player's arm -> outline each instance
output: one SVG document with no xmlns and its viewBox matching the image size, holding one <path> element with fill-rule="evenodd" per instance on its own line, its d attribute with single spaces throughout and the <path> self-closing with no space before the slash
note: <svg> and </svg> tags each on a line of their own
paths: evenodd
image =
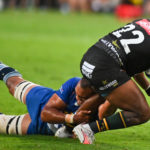
<svg viewBox="0 0 150 150">
<path fill-rule="evenodd" d="M 146 91 L 149 96 L 150 96 L 150 83 L 143 72 L 142 73 L 136 74 L 134 77 L 135 81 Z"/>
<path fill-rule="evenodd" d="M 77 111 L 78 112 L 82 110 L 87 110 L 91 111 L 91 115 L 95 113 L 96 112 L 97 112 L 99 105 L 100 105 L 105 102 L 105 99 L 104 98 L 99 96 L 99 94 L 96 94 L 92 96 L 86 100 L 84 102 Z"/>
<path fill-rule="evenodd" d="M 99 96 L 99 94 L 96 94 L 92 96 L 86 100 L 84 102 L 77 111 L 77 113 L 79 113 L 83 111 L 84 110 L 90 111 L 90 115 L 89 118 L 90 116 L 90 121 L 91 121 L 97 117 L 98 113 L 98 107 L 102 104 L 104 103 L 105 99 L 104 98 Z"/>
<path fill-rule="evenodd" d="M 91 97 L 83 103 L 80 107 L 77 112 L 80 112 L 82 110 L 89 110 L 91 111 L 91 115 L 92 117 L 94 113 L 95 114 L 98 110 L 98 112 L 99 119 L 101 119 L 107 116 L 109 116 L 116 112 L 117 109 L 118 108 L 108 102 L 107 100 L 98 94 L 95 94 L 95 95 Z"/>
<path fill-rule="evenodd" d="M 67 105 L 57 94 L 54 94 L 47 103 L 43 109 L 41 113 L 41 117 L 42 121 L 52 123 L 73 123 L 77 124 L 85 122 L 89 122 L 90 118 L 89 113 L 90 115 L 90 111 L 88 111 L 84 110 L 79 113 L 73 114 L 67 114 L 63 112 L 66 109 Z"/>
<path fill-rule="evenodd" d="M 117 107 L 113 105 L 112 105 L 107 99 L 104 103 L 99 106 L 98 111 L 98 116 L 100 120 L 101 120 L 106 117 L 110 116 L 116 112 L 117 108 Z"/>
<path fill-rule="evenodd" d="M 59 97 L 59 96 L 56 95 L 58 94 L 54 94 L 49 100 L 45 106 L 44 107 L 41 113 L 41 117 L 42 121 L 52 123 L 64 123 L 65 121 L 65 113 L 63 113 L 63 109 L 64 111 L 67 106 Z"/>
</svg>

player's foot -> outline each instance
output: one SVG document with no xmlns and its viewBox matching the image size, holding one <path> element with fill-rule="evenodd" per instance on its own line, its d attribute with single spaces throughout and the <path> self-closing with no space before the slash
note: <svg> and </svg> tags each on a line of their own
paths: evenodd
<svg viewBox="0 0 150 150">
<path fill-rule="evenodd" d="M 73 129 L 74 134 L 77 136 L 81 143 L 86 144 L 92 144 L 93 143 L 95 139 L 94 134 L 89 125 L 87 124 L 81 124 L 77 126 Z"/>
<path fill-rule="evenodd" d="M 70 137 L 68 138 L 73 137 L 73 134 L 69 133 L 66 128 L 66 126 L 63 126 L 57 130 L 55 134 L 56 137 L 63 138 L 67 138 Z"/>
</svg>

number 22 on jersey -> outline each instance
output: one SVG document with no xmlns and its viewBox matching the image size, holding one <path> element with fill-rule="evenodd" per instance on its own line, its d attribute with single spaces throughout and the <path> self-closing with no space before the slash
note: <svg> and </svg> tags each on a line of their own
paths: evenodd
<svg viewBox="0 0 150 150">
<path fill-rule="evenodd" d="M 131 31 L 130 32 L 132 33 L 133 37 L 134 38 L 128 39 L 121 39 L 120 42 L 124 49 L 126 54 L 129 54 L 131 51 L 129 47 L 130 44 L 139 44 L 143 42 L 144 40 L 144 35 L 141 31 L 137 30 L 133 30 L 135 29 L 135 25 L 133 24 L 129 24 L 120 29 L 116 31 L 112 32 L 112 34 L 118 38 L 121 38 L 123 33 Z"/>
</svg>

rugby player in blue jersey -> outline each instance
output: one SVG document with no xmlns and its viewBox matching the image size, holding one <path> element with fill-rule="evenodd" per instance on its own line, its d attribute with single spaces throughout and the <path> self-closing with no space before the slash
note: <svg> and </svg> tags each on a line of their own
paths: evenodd
<svg viewBox="0 0 150 150">
<path fill-rule="evenodd" d="M 90 88 L 86 86 L 80 87 L 80 78 L 72 78 L 63 84 L 59 90 L 55 90 L 35 84 L 31 82 L 24 80 L 19 72 L 12 68 L 0 62 L 0 80 L 3 80 L 6 84 L 8 88 L 10 93 L 17 99 L 26 105 L 28 110 L 27 114 L 15 116 L 16 115 L 10 115 L 0 114 L 0 133 L 25 135 L 23 134 L 39 134 L 54 135 L 58 128 L 63 124 L 78 124 L 87 122 L 91 119 L 90 115 L 92 111 L 79 109 L 81 111 L 77 111 L 80 105 L 86 100 L 90 97 L 97 99 L 98 95 L 95 95 L 94 91 Z"/>
</svg>

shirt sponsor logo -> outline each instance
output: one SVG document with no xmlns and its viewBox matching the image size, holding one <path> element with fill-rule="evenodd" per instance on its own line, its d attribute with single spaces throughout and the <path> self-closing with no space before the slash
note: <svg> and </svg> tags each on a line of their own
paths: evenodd
<svg viewBox="0 0 150 150">
<path fill-rule="evenodd" d="M 118 45 L 117 43 L 117 41 L 112 41 L 112 43 L 104 39 L 101 39 L 101 42 L 104 43 L 107 47 L 110 48 L 111 50 L 115 55 L 118 58 L 120 65 L 122 65 L 123 66 L 123 63 L 116 49 L 115 46 L 118 48 L 116 45 L 115 46 L 112 43 L 116 43 Z M 119 47 L 120 48 L 120 47 Z M 114 59 L 115 59 L 115 58 Z"/>
<path fill-rule="evenodd" d="M 113 40 L 115 41 L 112 41 L 112 44 L 119 49 L 120 49 L 119 45 L 117 44 L 117 40 Z"/>
<path fill-rule="evenodd" d="M 137 21 L 136 24 L 140 25 L 143 29 L 144 28 L 148 35 L 150 35 L 150 22 L 146 19 L 142 19 L 144 20 Z"/>
<path fill-rule="evenodd" d="M 95 68 L 95 66 L 90 64 L 91 63 L 89 63 L 85 61 L 84 62 L 82 66 L 82 70 L 81 70 L 84 75 L 88 78 L 91 79 L 92 78 L 92 74 Z"/>
<path fill-rule="evenodd" d="M 117 55 L 118 55 L 118 53 L 113 44 L 108 41 L 104 39 L 101 39 L 101 43 L 102 42 L 108 47 Z"/>
<path fill-rule="evenodd" d="M 114 87 L 118 85 L 118 84 L 117 80 L 114 80 L 110 82 L 104 86 L 100 87 L 99 86 L 99 90 L 103 90 L 108 89 L 108 88 L 113 86 Z"/>
<path fill-rule="evenodd" d="M 60 92 L 62 95 L 63 91 L 64 91 L 62 85 L 60 88 Z"/>
</svg>

